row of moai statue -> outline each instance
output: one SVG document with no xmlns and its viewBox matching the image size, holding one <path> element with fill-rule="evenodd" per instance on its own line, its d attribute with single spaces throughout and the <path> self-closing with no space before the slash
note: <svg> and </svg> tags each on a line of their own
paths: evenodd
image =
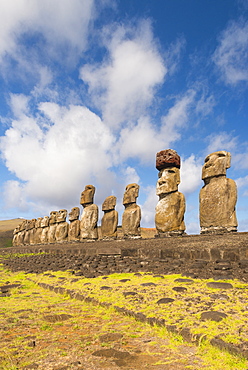
<svg viewBox="0 0 248 370">
<path fill-rule="evenodd" d="M 229 152 L 225 151 L 218 151 L 208 155 L 202 168 L 202 178 L 204 185 L 200 191 L 199 200 L 200 205 L 199 209 L 201 234 L 209 234 L 229 232 L 236 232 L 238 227 L 235 208 L 237 200 L 237 189 L 235 181 L 226 177 L 226 171 L 231 165 L 231 156 Z M 177 190 L 180 182 L 180 158 L 176 151 L 169 149 L 157 153 L 156 162 L 156 167 L 159 171 L 156 192 L 159 197 L 159 201 L 156 207 L 155 223 L 159 237 L 181 235 L 185 233 L 184 212 L 185 214 L 185 196 Z"/>
<path fill-rule="evenodd" d="M 84 190 L 81 194 L 80 203 L 83 207 L 83 213 L 79 221 L 80 211 L 79 207 L 72 208 L 69 217 L 70 224 L 66 223 L 67 214 L 67 210 L 63 209 L 59 211 L 54 211 L 50 212 L 50 216 L 41 217 L 41 218 L 23 221 L 14 231 L 13 246 L 41 244 L 48 244 L 64 242 L 89 241 L 93 241 L 98 239 L 98 207 L 94 202 L 95 187 L 92 185 L 86 185 Z M 141 211 L 140 207 L 135 203 L 139 193 L 139 184 L 129 184 L 126 187 L 123 199 L 123 204 L 125 208 L 122 217 L 122 227 L 123 237 L 135 239 L 141 237 L 140 229 Z M 116 196 L 109 196 L 104 201 L 102 205 L 102 210 L 104 214 L 101 221 L 101 232 L 103 240 L 112 240 L 117 238 L 118 213 L 115 209 L 116 203 Z"/>
<path fill-rule="evenodd" d="M 59 242 L 90 241 L 98 239 L 98 207 L 94 202 L 95 186 L 87 185 L 81 194 L 80 203 L 83 207 L 83 213 L 79 221 L 80 209 L 74 206 L 69 214 L 70 225 L 66 221 L 67 213 L 65 209 L 51 212 L 49 217 L 23 221 L 14 231 L 13 245 L 42 244 Z M 218 151 L 207 156 L 202 169 L 202 177 L 204 185 L 200 192 L 200 220 L 201 234 L 231 232 L 237 231 L 237 222 L 235 208 L 237 200 L 237 188 L 234 180 L 226 178 L 226 170 L 230 167 L 231 157 L 230 153 L 225 151 Z M 156 188 L 156 193 L 159 198 L 155 213 L 155 224 L 157 231 L 157 237 L 182 236 L 185 232 L 184 214 L 185 210 L 185 196 L 177 190 L 180 183 L 180 156 L 172 148 L 158 152 L 156 158 L 156 167 L 159 172 Z M 134 183 L 126 186 L 123 202 L 125 208 L 122 218 L 122 229 L 124 238 L 141 238 L 140 228 L 141 210 L 136 203 L 139 192 L 139 185 Z M 118 213 L 115 209 L 116 203 L 116 196 L 108 196 L 102 204 L 103 217 L 101 221 L 101 227 L 102 239 L 108 240 L 117 239 Z"/>
</svg>

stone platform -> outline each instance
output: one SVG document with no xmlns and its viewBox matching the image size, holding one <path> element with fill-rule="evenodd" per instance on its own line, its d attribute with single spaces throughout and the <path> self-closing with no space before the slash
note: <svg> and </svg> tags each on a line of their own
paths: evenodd
<svg viewBox="0 0 248 370">
<path fill-rule="evenodd" d="M 140 271 L 164 274 L 180 273 L 186 276 L 192 277 L 222 279 L 231 279 L 235 278 L 248 282 L 248 232 L 217 235 L 188 235 L 180 237 L 129 240 L 101 241 L 37 245 L 0 249 L 0 255 L 9 254 L 8 258 L 1 261 L 12 270 L 17 271 L 22 270 L 30 272 L 42 272 L 50 270 L 62 270 L 67 269 L 74 270 L 76 274 L 91 277 L 118 272 L 136 272 Z M 15 254 L 26 254 L 33 253 L 35 255 L 18 257 Z"/>
</svg>

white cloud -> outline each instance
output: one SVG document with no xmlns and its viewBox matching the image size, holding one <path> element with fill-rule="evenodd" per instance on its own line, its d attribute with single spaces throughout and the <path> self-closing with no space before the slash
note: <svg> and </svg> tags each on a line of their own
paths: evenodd
<svg viewBox="0 0 248 370">
<path fill-rule="evenodd" d="M 135 183 L 139 183 L 140 179 L 140 178 L 135 169 L 135 168 L 129 166 L 124 169 L 126 170 L 123 170 L 123 174 L 125 178 L 125 182 L 126 184 Z"/>
<path fill-rule="evenodd" d="M 181 182 L 179 186 L 179 191 L 186 195 L 187 195 L 201 188 L 202 182 L 201 178 L 202 164 L 200 159 L 196 159 L 194 155 L 192 154 L 191 156 L 186 159 L 182 160 L 181 168 L 180 172 Z"/>
<path fill-rule="evenodd" d="M 38 0 L 17 0 L 19 1 L 11 0 L 8 1 L 0 0 L 0 29 L 1 33 L 0 50 L 0 56 L 4 56 L 6 53 L 13 54 L 16 48 L 18 48 L 22 36 L 32 33 L 38 32 L 42 33 L 47 43 L 53 46 L 61 45 L 61 43 L 68 43 L 69 45 L 82 51 L 85 47 L 87 42 L 87 32 L 89 23 L 94 16 L 94 0 L 63 0 L 63 2 L 56 0 L 51 1 L 47 0 L 40 1 Z"/>
<path fill-rule="evenodd" d="M 167 71 L 152 34 L 152 29 L 149 21 L 142 21 L 135 27 L 127 27 L 119 26 L 114 31 L 111 27 L 111 34 L 109 28 L 105 33 L 106 38 L 105 45 L 110 56 L 100 65 L 86 65 L 82 67 L 80 75 L 84 82 L 88 83 L 90 92 L 97 107 L 101 107 L 104 121 L 111 126 L 116 127 L 124 121 L 134 120 L 140 117 L 153 101 L 155 90 L 163 81 Z"/>
<path fill-rule="evenodd" d="M 100 118 L 86 108 L 78 106 L 72 106 L 67 109 L 52 103 L 42 103 L 39 110 L 45 115 L 46 119 L 41 116 L 37 118 L 24 115 L 18 120 L 13 121 L 12 125 L 1 139 L 1 152 L 9 170 L 25 183 L 22 188 L 29 200 L 43 203 L 48 203 L 65 207 L 73 201 L 78 204 L 80 193 L 86 184 L 92 181 L 96 184 L 100 184 L 106 193 L 115 182 L 115 177 L 109 170 L 112 164 L 112 160 L 109 151 L 111 147 L 113 138 L 107 127 L 103 123 Z M 12 190 L 19 194 L 20 188 L 16 187 Z M 42 127 L 45 119 L 45 131 Z"/>
<path fill-rule="evenodd" d="M 235 136 L 231 133 L 223 132 L 221 132 L 217 134 L 212 134 L 207 137 L 206 139 L 209 143 L 205 151 L 207 155 L 211 153 L 216 151 L 225 150 L 229 151 L 236 150 L 238 142 L 238 137 Z"/>
<path fill-rule="evenodd" d="M 155 208 L 158 202 L 158 197 L 156 194 L 156 186 L 149 186 L 143 189 L 143 190 L 146 194 L 146 199 L 142 206 L 141 205 L 142 213 L 142 219 L 141 221 L 142 227 L 155 227 Z"/>
<path fill-rule="evenodd" d="M 171 143 L 177 140 L 181 137 L 180 129 L 185 126 L 188 120 L 189 116 L 190 108 L 192 108 L 196 93 L 194 90 L 188 90 L 182 97 L 178 98 L 173 106 L 169 110 L 168 114 L 162 118 L 162 125 L 160 134 L 166 142 L 168 147 Z"/>
<path fill-rule="evenodd" d="M 213 60 L 216 65 L 219 69 L 225 82 L 228 84 L 235 85 L 242 81 L 248 81 L 248 55 L 247 51 L 248 47 L 248 22 L 244 22 L 243 20 L 238 21 L 240 22 L 235 21 L 231 22 L 226 29 L 221 35 L 219 41 L 219 45 L 216 49 L 213 56 Z"/>
</svg>

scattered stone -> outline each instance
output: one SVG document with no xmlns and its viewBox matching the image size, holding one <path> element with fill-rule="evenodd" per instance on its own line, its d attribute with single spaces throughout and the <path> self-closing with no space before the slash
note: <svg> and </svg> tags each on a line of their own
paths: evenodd
<svg viewBox="0 0 248 370">
<path fill-rule="evenodd" d="M 130 279 L 122 279 L 118 281 L 122 282 L 127 282 L 132 280 Z"/>
<path fill-rule="evenodd" d="M 207 283 L 207 285 L 209 288 L 222 289 L 232 289 L 233 287 L 233 285 L 229 283 L 221 282 L 211 282 Z"/>
<path fill-rule="evenodd" d="M 202 321 L 206 320 L 210 320 L 214 321 L 219 322 L 224 318 L 226 318 L 228 315 L 222 312 L 216 311 L 206 311 L 201 314 L 201 319 Z"/>
<path fill-rule="evenodd" d="M 73 317 L 72 315 L 66 314 L 56 314 L 52 315 L 48 315 L 44 316 L 44 318 L 46 321 L 54 323 L 55 322 L 64 321 L 69 319 Z"/>
<path fill-rule="evenodd" d="M 138 295 L 138 293 L 133 291 L 129 291 L 127 292 L 123 292 L 123 294 L 125 297 L 129 296 L 133 296 Z"/>
<path fill-rule="evenodd" d="M 187 288 L 185 287 L 174 287 L 171 289 L 177 292 L 183 292 L 187 291 Z"/>
<path fill-rule="evenodd" d="M 112 287 L 107 286 L 103 286 L 99 289 L 102 290 L 112 290 Z"/>
<path fill-rule="evenodd" d="M 185 283 L 189 283 L 189 284 L 194 282 L 195 281 L 191 279 L 177 278 L 179 279 L 175 279 L 174 282 Z"/>
<path fill-rule="evenodd" d="M 108 348 L 110 349 L 104 349 L 98 350 L 92 353 L 93 356 L 103 357 L 107 358 L 111 358 L 112 357 L 118 359 L 130 359 L 135 357 L 128 352 L 124 352 L 117 350 L 113 348 Z"/>
<path fill-rule="evenodd" d="M 99 336 L 99 339 L 101 343 L 110 342 L 118 340 L 122 338 L 124 336 L 120 333 L 109 333 Z"/>
<path fill-rule="evenodd" d="M 162 298 L 158 300 L 157 303 L 158 304 L 165 304 L 170 303 L 174 301 L 174 299 L 170 298 Z"/>
<path fill-rule="evenodd" d="M 152 286 L 156 286 L 158 285 L 152 282 L 148 282 L 146 283 L 142 283 L 141 286 L 147 287 Z"/>
</svg>

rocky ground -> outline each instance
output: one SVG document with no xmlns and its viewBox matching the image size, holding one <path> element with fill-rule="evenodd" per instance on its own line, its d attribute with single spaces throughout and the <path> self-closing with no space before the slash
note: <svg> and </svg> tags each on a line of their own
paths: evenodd
<svg viewBox="0 0 248 370">
<path fill-rule="evenodd" d="M 74 369 L 83 370 L 114 369 L 156 369 L 160 370 L 203 369 L 213 370 L 248 369 L 248 363 L 245 359 L 241 360 L 239 354 L 247 355 L 247 320 L 248 306 L 246 290 L 248 285 L 237 281 L 227 282 L 186 279 L 176 275 L 160 276 L 149 273 L 119 274 L 89 278 L 78 276 L 68 271 L 48 272 L 38 274 L 18 272 L 13 273 L 1 267 L 0 294 L 0 368 L 6 370 L 29 369 L 46 370 L 59 370 Z M 232 357 L 226 350 L 236 355 Z M 209 345 L 210 340 L 215 347 Z"/>
</svg>

